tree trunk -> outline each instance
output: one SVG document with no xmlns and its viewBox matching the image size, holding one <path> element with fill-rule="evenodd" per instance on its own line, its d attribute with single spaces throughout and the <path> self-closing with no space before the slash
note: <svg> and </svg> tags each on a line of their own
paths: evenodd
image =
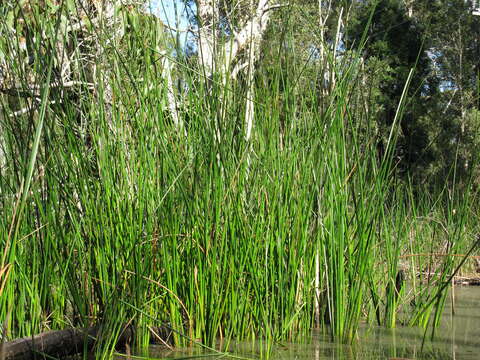
<svg viewBox="0 0 480 360">
<path fill-rule="evenodd" d="M 248 19 L 240 26 L 238 31 L 233 30 L 233 34 L 222 44 L 222 34 L 218 27 L 220 20 L 220 8 L 218 3 L 212 0 L 197 0 L 197 16 L 200 24 L 198 42 L 199 61 L 206 81 L 211 80 L 214 73 L 218 75 L 225 87 L 229 73 L 231 79 L 235 79 L 240 71 L 247 68 L 247 92 L 245 122 L 245 139 L 249 142 L 253 126 L 254 112 L 254 83 L 253 85 L 255 54 L 269 22 L 271 10 L 279 6 L 270 6 L 270 0 L 259 0 L 256 6 L 252 2 Z M 248 54 L 244 62 L 238 61 L 238 57 L 241 52 Z M 230 28 L 234 29 L 234 25 L 230 22 Z M 237 62 L 235 66 L 232 65 Z"/>
</svg>

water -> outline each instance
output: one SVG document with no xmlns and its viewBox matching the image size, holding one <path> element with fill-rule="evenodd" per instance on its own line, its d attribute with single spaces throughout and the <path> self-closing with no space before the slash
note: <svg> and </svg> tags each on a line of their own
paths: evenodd
<svg viewBox="0 0 480 360">
<path fill-rule="evenodd" d="M 455 310 L 455 315 L 452 316 L 451 305 L 447 304 L 440 329 L 438 329 L 434 340 L 426 339 L 422 352 L 423 331 L 418 328 L 398 327 L 394 329 L 388 329 L 364 325 L 360 328 L 358 339 L 353 346 L 340 345 L 330 342 L 328 337 L 320 333 L 314 333 L 308 343 L 302 344 L 284 344 L 275 346 L 271 355 L 270 360 L 300 360 L 304 359 L 323 360 L 350 360 L 357 359 L 361 360 L 380 359 L 385 360 L 416 359 L 455 360 L 480 360 L 480 287 L 456 287 L 455 292 L 456 299 Z M 212 359 L 212 354 L 206 353 L 200 349 L 183 349 L 170 351 L 160 347 L 151 346 L 150 357 L 167 358 L 177 358 L 194 357 L 198 359 Z M 236 354 L 250 358 L 259 358 L 260 354 L 257 347 L 250 343 L 236 344 L 232 349 Z"/>
</svg>

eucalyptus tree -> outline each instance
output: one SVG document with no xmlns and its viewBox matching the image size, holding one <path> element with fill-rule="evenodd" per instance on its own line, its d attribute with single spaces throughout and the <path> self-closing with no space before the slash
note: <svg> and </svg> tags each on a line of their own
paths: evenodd
<svg viewBox="0 0 480 360">
<path fill-rule="evenodd" d="M 126 29 L 126 18 L 133 7 L 139 8 L 140 4 L 136 0 L 120 3 L 113 1 L 72 0 L 68 1 L 44 0 L 40 1 L 4 1 L 0 6 L 2 17 L 0 25 L 0 92 L 3 102 L 3 115 L 8 118 L 3 119 L 4 134 L 16 134 L 16 140 L 28 144 L 36 116 L 41 106 L 41 93 L 47 87 L 51 88 L 47 101 L 49 105 L 60 111 L 67 98 L 84 98 L 88 94 L 97 99 L 100 95 L 107 105 L 112 103 L 112 69 L 109 65 L 109 59 L 114 48 L 118 47 Z M 77 113 L 78 124 L 78 133 L 85 138 L 89 124 L 86 111 L 79 106 Z M 20 125 L 19 118 L 26 116 L 31 120 L 24 124 L 27 128 L 8 128 Z M 52 73 L 47 82 L 47 70 L 51 66 Z M 17 159 L 13 155 L 12 160 L 21 162 L 21 157 Z M 4 139 L 4 148 L 8 141 Z"/>
<path fill-rule="evenodd" d="M 478 131 L 480 126 L 478 111 L 480 107 L 480 94 L 478 88 L 480 76 L 480 66 L 478 60 L 480 56 L 480 16 L 476 16 L 472 9 L 474 2 L 458 0 L 452 1 L 436 1 L 431 7 L 424 8 L 423 19 L 429 26 L 428 38 L 431 43 L 437 69 L 441 82 L 441 89 L 443 94 L 442 109 L 444 128 L 448 133 L 442 135 L 442 146 L 446 151 L 440 155 L 447 160 L 447 167 L 438 166 L 441 174 L 447 172 L 451 165 L 456 163 L 456 171 L 460 179 L 466 179 L 476 159 L 479 147 Z"/>
<path fill-rule="evenodd" d="M 475 1 L 466 1 L 462 0 L 448 1 L 439 0 L 433 2 L 411 1 L 412 17 L 422 24 L 424 48 L 430 63 L 430 73 L 426 78 L 423 90 L 420 94 L 424 99 L 424 105 L 417 115 L 418 121 L 415 132 L 424 134 L 426 141 L 417 146 L 420 151 L 418 157 L 410 162 L 410 169 L 421 182 L 443 186 L 446 178 L 453 179 L 448 174 L 455 174 L 455 179 L 461 183 L 467 182 L 475 165 L 475 160 L 479 144 L 478 133 L 479 125 L 477 112 L 480 103 L 478 90 L 480 45 L 480 17 L 475 15 Z"/>
<path fill-rule="evenodd" d="M 196 11 L 195 22 L 197 26 L 195 37 L 198 63 L 204 82 L 208 83 L 214 81 L 225 87 L 236 81 L 240 73 L 244 72 L 246 81 L 244 124 L 244 138 L 248 142 L 251 136 L 254 123 L 255 104 L 254 100 L 255 94 L 254 78 L 255 72 L 255 67 L 259 54 L 259 49 L 270 21 L 273 11 L 283 6 L 284 4 L 270 0 L 241 0 L 231 1 L 195 0 Z M 218 123 L 215 125 L 217 141 L 221 141 Z M 217 122 L 225 119 L 216 119 Z"/>
</svg>

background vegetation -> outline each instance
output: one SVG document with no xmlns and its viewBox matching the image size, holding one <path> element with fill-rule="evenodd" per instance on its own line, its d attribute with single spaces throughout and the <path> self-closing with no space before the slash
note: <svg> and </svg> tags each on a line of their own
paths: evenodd
<svg viewBox="0 0 480 360">
<path fill-rule="evenodd" d="M 421 1 L 312 2 L 296 1 L 271 9 L 270 22 L 258 43 L 242 50 L 227 72 L 210 70 L 193 42 L 186 53 L 167 27 L 134 3 L 122 4 L 44 1 L 8 1 L 0 5 L 0 212 L 0 316 L 7 338 L 31 335 L 49 329 L 100 324 L 103 329 L 99 355 L 108 356 L 122 327 L 131 322 L 137 327 L 137 346 L 144 349 L 151 335 L 147 328 L 164 324 L 172 329 L 176 346 L 196 339 L 212 346 L 219 339 L 263 338 L 271 342 L 306 334 L 314 327 L 325 327 L 336 340 L 353 341 L 360 320 L 392 327 L 401 324 L 428 326 L 438 321 L 446 296 L 446 288 L 462 259 L 447 254 L 471 254 L 479 226 L 476 203 L 478 184 L 477 160 L 479 141 L 479 18 L 471 14 L 468 1 L 435 1 L 433 6 Z M 220 1 L 218 41 L 229 37 L 244 20 Z M 240 2 L 230 5 L 244 15 L 252 7 Z M 192 23 L 201 27 L 200 17 L 192 14 Z M 401 276 L 407 276 L 407 285 L 400 287 Z"/>
</svg>

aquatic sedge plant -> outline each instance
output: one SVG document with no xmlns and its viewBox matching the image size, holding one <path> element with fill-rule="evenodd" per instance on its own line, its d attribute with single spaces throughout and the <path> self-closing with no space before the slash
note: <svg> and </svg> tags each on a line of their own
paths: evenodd
<svg viewBox="0 0 480 360">
<path fill-rule="evenodd" d="M 82 63 L 75 75 L 80 86 L 58 91 L 50 86 L 53 67 L 61 63 L 62 56 L 54 44 L 46 44 L 58 34 L 57 20 L 63 27 L 71 9 L 60 8 L 55 19 L 37 10 L 47 35 L 38 46 L 33 68 L 26 68 L 20 58 L 7 58 L 18 86 L 29 87 L 32 76 L 42 91 L 41 107 L 23 114 L 17 111 L 29 106 L 28 100 L 0 96 L 1 142 L 7 160 L 0 177 L 1 211 L 10 217 L 0 219 L 2 267 L 12 266 L 0 300 L 0 322 L 7 318 L 12 337 L 28 336 L 46 330 L 102 324 L 103 330 L 96 354 L 105 358 L 113 355 L 115 342 L 125 324 L 133 324 L 137 330 L 134 346 L 141 351 L 149 345 L 151 326 L 165 324 L 175 330 L 172 334 L 175 346 L 189 345 L 192 339 L 214 347 L 219 340 L 260 338 L 268 346 L 281 339 L 293 339 L 323 325 L 336 340 L 353 342 L 360 321 L 372 311 L 386 326 L 394 326 L 408 292 L 385 291 L 397 275 L 403 250 L 415 253 L 425 237 L 412 242 L 406 216 L 413 226 L 421 227 L 420 218 L 443 206 L 415 204 L 410 188 L 403 197 L 395 187 L 393 151 L 405 97 L 401 103 L 390 133 L 386 154 L 379 159 L 375 146 L 373 116 L 361 102 L 363 74 L 359 55 L 346 53 L 341 60 L 330 52 L 325 64 L 304 62 L 293 52 L 288 59 L 275 58 L 269 69 L 267 83 L 255 89 L 255 126 L 249 142 L 243 137 L 241 115 L 245 110 L 246 89 L 239 82 L 211 80 L 211 87 L 200 86 L 198 69 L 179 59 L 178 76 L 186 85 L 185 132 L 177 130 L 166 107 L 169 88 L 162 77 L 161 52 L 165 35 L 153 20 L 128 18 L 130 30 L 120 44 L 111 44 L 100 28 L 90 34 L 106 49 L 89 64 Z M 319 97 L 317 84 L 304 76 L 303 67 L 322 80 L 328 67 L 336 76 L 335 85 Z M 429 320 L 430 302 L 416 293 L 415 323 Z M 79 33 L 70 39 L 76 49 L 86 44 Z M 424 285 L 441 295 L 445 293 L 439 282 Z M 19 47 L 14 37 L 2 46 Z M 44 77 L 42 61 L 47 61 L 48 77 Z M 87 66 L 97 66 L 95 79 Z M 468 208 L 455 205 L 464 215 Z M 455 229 L 456 222 L 451 219 L 448 225 Z"/>
</svg>

